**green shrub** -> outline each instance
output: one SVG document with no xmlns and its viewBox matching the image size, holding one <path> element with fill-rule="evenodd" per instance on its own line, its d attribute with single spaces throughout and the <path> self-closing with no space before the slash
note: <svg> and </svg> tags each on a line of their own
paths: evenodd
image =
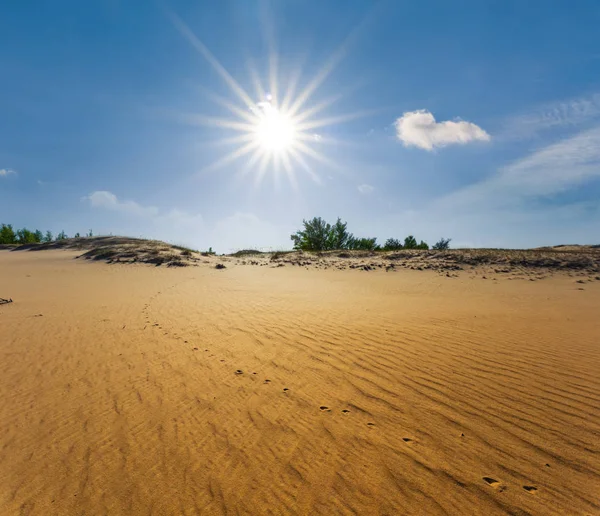
<svg viewBox="0 0 600 516">
<path fill-rule="evenodd" d="M 437 250 L 447 250 L 451 247 L 450 246 L 451 239 L 447 239 L 441 238 L 440 240 L 433 245 L 432 249 Z"/>
<path fill-rule="evenodd" d="M 13 225 L 7 224 L 2 224 L 0 227 L 0 244 L 17 244 L 17 238 L 12 226 Z"/>
<path fill-rule="evenodd" d="M 403 246 L 400 240 L 394 238 L 390 238 L 385 242 L 384 246 L 384 250 L 399 250 L 403 248 Z"/>
</svg>

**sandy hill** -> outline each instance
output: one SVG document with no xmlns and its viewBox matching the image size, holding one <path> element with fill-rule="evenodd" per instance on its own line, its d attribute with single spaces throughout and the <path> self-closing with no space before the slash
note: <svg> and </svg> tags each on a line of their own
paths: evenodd
<svg viewBox="0 0 600 516">
<path fill-rule="evenodd" d="M 594 250 L 465 250 L 442 252 L 241 254 L 237 256 L 207 256 L 157 242 L 101 236 L 14 251 L 0 250 L 0 297 L 14 301 L 0 305 L 0 515 L 122 515 L 238 514 L 483 515 L 600 515 L 600 317 L 600 275 Z"/>
</svg>

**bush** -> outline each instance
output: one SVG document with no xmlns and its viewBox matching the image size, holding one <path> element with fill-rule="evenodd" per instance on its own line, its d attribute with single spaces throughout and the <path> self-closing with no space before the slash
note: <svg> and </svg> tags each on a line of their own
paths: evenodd
<svg viewBox="0 0 600 516">
<path fill-rule="evenodd" d="M 417 242 L 414 236 L 410 235 L 409 236 L 405 238 L 403 248 L 406 249 L 425 249 L 425 250 L 429 249 L 429 245 L 425 242 L 422 239 L 421 242 L 417 244 Z"/>
<path fill-rule="evenodd" d="M 25 228 L 17 230 L 16 235 L 17 239 L 17 243 L 22 244 L 36 243 L 39 240 L 36 240 L 36 233 L 38 232 L 33 232 Z M 38 233 L 41 235 L 41 232 Z"/>
<path fill-rule="evenodd" d="M 303 220 L 304 230 L 297 231 L 295 234 L 291 235 L 291 239 L 294 243 L 294 249 L 313 251 L 323 251 L 332 249 L 331 245 L 339 236 L 335 234 L 335 230 L 332 231 L 331 225 L 327 223 L 320 217 L 316 217 L 309 221 Z"/>
<path fill-rule="evenodd" d="M 355 238 L 347 229 L 347 223 L 338 218 L 335 224 L 331 225 L 320 217 L 316 217 L 309 221 L 303 220 L 304 229 L 297 232 L 291 236 L 295 250 L 314 251 L 323 251 L 347 249 L 373 250 L 380 249 L 376 242 L 376 238 Z"/>
<path fill-rule="evenodd" d="M 394 238 L 390 238 L 385 242 L 384 246 L 384 250 L 399 250 L 403 248 L 403 246 L 400 240 Z"/>
<path fill-rule="evenodd" d="M 416 249 L 417 247 L 417 242 L 414 236 L 410 235 L 409 236 L 405 238 L 403 247 L 406 249 Z"/>
<path fill-rule="evenodd" d="M 447 250 L 451 247 L 449 245 L 451 241 L 451 239 L 447 239 L 441 238 L 440 240 L 433 245 L 432 249 L 437 250 Z"/>
<path fill-rule="evenodd" d="M 376 238 L 352 238 L 348 243 L 347 249 L 358 250 L 363 250 L 374 251 L 380 249 L 376 242 Z"/>
<path fill-rule="evenodd" d="M 0 227 L 0 244 L 13 244 L 17 243 L 16 235 L 13 229 L 12 225 L 8 224 L 9 225 L 3 224 Z"/>
</svg>

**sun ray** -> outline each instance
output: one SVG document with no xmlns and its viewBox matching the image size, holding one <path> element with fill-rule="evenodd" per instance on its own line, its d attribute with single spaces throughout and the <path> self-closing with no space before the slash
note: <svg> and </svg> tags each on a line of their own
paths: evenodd
<svg viewBox="0 0 600 516">
<path fill-rule="evenodd" d="M 266 93 L 263 87 L 255 67 L 254 66 L 252 60 L 249 60 L 247 63 L 248 71 L 249 69 L 250 78 L 254 88 L 256 95 L 258 99 L 266 99 Z"/>
<path fill-rule="evenodd" d="M 338 116 L 313 120 L 298 124 L 297 129 L 300 131 L 305 131 L 349 121 L 360 118 L 370 116 L 380 111 L 379 109 L 375 110 L 364 110 Z"/>
<path fill-rule="evenodd" d="M 209 91 L 204 91 L 208 98 L 227 112 L 227 116 L 208 116 L 201 114 L 190 113 L 179 116 L 179 120 L 185 123 L 219 128 L 239 133 L 218 139 L 213 145 L 234 145 L 234 149 L 207 166 L 204 171 L 216 170 L 245 158 L 243 164 L 236 173 L 236 177 L 243 177 L 251 172 L 254 176 L 254 187 L 261 185 L 268 171 L 272 174 L 275 187 L 279 188 L 281 178 L 286 176 L 293 188 L 297 188 L 296 168 L 302 168 L 314 182 L 321 185 L 321 180 L 313 165 L 317 164 L 338 170 L 336 163 L 325 155 L 321 144 L 343 143 L 328 135 L 326 127 L 373 114 L 374 110 L 366 110 L 326 116 L 327 111 L 351 90 L 356 89 L 357 85 L 346 86 L 343 91 L 316 102 L 312 100 L 317 91 L 344 57 L 350 41 L 356 36 L 356 28 L 304 86 L 300 88 L 302 67 L 299 63 L 288 76 L 285 89 L 280 89 L 280 63 L 269 13 L 264 13 L 265 33 L 268 52 L 268 68 L 266 72 L 266 83 L 262 81 L 251 58 L 245 60 L 256 99 L 252 99 L 248 94 L 185 23 L 173 13 L 169 13 L 172 22 L 179 32 L 221 77 L 235 96 L 234 101 Z"/>
<path fill-rule="evenodd" d="M 293 172 L 292 164 L 291 163 L 289 154 L 285 153 L 282 157 L 283 166 L 287 177 L 294 190 L 298 190 L 298 186 L 296 178 Z"/>
<path fill-rule="evenodd" d="M 273 156 L 265 152 L 262 156 L 257 175 L 255 176 L 254 187 L 258 187 L 262 182 L 263 178 L 266 173 L 268 166 L 269 162 Z"/>
<path fill-rule="evenodd" d="M 228 85 L 231 89 L 245 104 L 249 106 L 253 105 L 253 101 L 244 90 L 227 71 L 216 58 L 185 23 L 173 12 L 169 10 L 167 13 L 173 24 L 180 33 L 211 65 Z"/>
<path fill-rule="evenodd" d="M 291 152 L 291 154 L 301 166 L 309 175 L 313 180 L 316 184 L 321 184 L 321 181 L 317 174 L 314 172 L 300 153 L 294 149 Z"/>
<path fill-rule="evenodd" d="M 302 142 L 297 142 L 296 150 L 303 153 L 304 155 L 309 156 L 315 160 L 320 162 L 325 165 L 331 168 L 336 169 L 338 168 L 337 164 L 331 160 L 327 158 L 321 153 L 308 146 Z"/>
<path fill-rule="evenodd" d="M 213 140 L 207 143 L 208 145 L 216 147 L 219 146 L 226 146 L 236 144 L 244 143 L 254 141 L 255 138 L 253 134 L 249 133 L 244 133 L 236 136 L 229 137 L 225 138 L 220 138 L 217 140 Z"/>
<path fill-rule="evenodd" d="M 224 107 L 232 113 L 247 121 L 248 123 L 252 124 L 256 122 L 256 115 L 246 109 L 243 109 L 237 106 L 228 100 L 214 93 L 204 90 L 205 95 L 212 99 L 215 103 L 220 105 Z"/>
<path fill-rule="evenodd" d="M 336 94 L 338 95 L 333 95 L 310 108 L 305 110 L 293 117 L 296 124 L 300 125 L 304 121 L 312 117 L 325 109 L 329 107 L 342 98 L 342 94 Z"/>
<path fill-rule="evenodd" d="M 258 144 L 254 141 L 252 141 L 230 153 L 224 156 L 220 159 L 214 162 L 203 169 L 202 172 L 207 172 L 216 170 L 228 164 L 233 162 L 247 154 L 258 147 Z"/>
<path fill-rule="evenodd" d="M 285 112 L 289 112 L 289 106 L 291 102 L 296 91 L 297 86 L 301 76 L 302 71 L 302 67 L 300 63 L 292 73 L 289 80 L 285 95 L 281 103 L 281 109 Z"/>
<path fill-rule="evenodd" d="M 255 125 L 225 118 L 217 117 L 212 117 L 199 114 L 187 114 L 183 113 L 183 114 L 178 115 L 178 120 L 183 123 L 191 125 L 198 125 L 225 128 L 231 129 L 242 132 L 250 132 L 254 130 Z"/>
</svg>

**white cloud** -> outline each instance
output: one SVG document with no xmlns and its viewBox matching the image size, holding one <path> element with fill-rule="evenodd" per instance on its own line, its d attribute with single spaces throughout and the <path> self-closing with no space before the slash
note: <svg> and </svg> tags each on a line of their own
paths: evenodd
<svg viewBox="0 0 600 516">
<path fill-rule="evenodd" d="M 163 234 L 169 234 L 171 238 L 181 238 L 180 235 L 185 235 L 189 231 L 196 232 L 204 225 L 203 217 L 199 214 L 192 214 L 176 209 L 164 212 L 153 206 L 144 206 L 134 201 L 122 201 L 118 199 L 116 195 L 108 191 L 96 191 L 91 194 L 82 198 L 82 201 L 88 202 L 92 208 L 99 208 L 128 215 L 143 221 L 152 223 L 155 228 Z"/>
<path fill-rule="evenodd" d="M 154 217 L 158 215 L 158 209 L 154 207 L 144 207 L 133 201 L 121 201 L 112 193 L 108 191 L 96 191 L 81 200 L 88 200 L 91 206 L 96 208 L 100 207 L 109 210 L 145 217 Z"/>
<path fill-rule="evenodd" d="M 15 175 L 18 173 L 14 170 L 10 169 L 0 169 L 0 177 L 6 177 L 10 175 Z"/>
<path fill-rule="evenodd" d="M 490 135 L 484 130 L 475 124 L 461 120 L 437 122 L 432 113 L 426 110 L 419 110 L 411 112 L 407 112 L 401 117 L 396 120 L 395 125 L 398 139 L 406 146 L 413 146 L 430 151 L 437 147 L 442 147 L 454 144 L 464 144 L 474 141 L 490 141 Z"/>
<path fill-rule="evenodd" d="M 366 195 L 371 193 L 374 191 L 374 187 L 370 185 L 366 184 L 362 184 L 357 187 L 357 188 L 360 193 Z"/>
</svg>

